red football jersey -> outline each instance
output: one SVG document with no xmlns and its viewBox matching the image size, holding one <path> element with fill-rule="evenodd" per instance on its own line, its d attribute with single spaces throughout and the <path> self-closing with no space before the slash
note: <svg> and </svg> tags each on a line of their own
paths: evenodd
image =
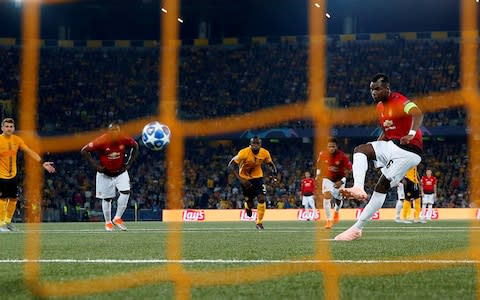
<svg viewBox="0 0 480 300">
<path fill-rule="evenodd" d="M 422 176 L 421 181 L 422 187 L 425 194 L 431 194 L 435 192 L 434 190 L 434 186 L 437 184 L 437 180 L 435 176 L 429 176 L 431 177 L 426 176 Z"/>
<path fill-rule="evenodd" d="M 124 165 L 125 156 L 126 148 L 133 148 L 136 143 L 134 139 L 128 136 L 120 135 L 116 141 L 112 141 L 108 134 L 104 134 L 91 142 L 87 145 L 85 149 L 90 152 L 97 152 L 99 156 L 99 160 L 101 165 L 108 171 L 112 172 L 116 172 L 120 170 Z"/>
<path fill-rule="evenodd" d="M 317 169 L 321 169 L 321 176 L 329 179 L 334 182 L 341 180 L 344 177 L 346 177 L 346 172 L 352 169 L 352 165 L 348 157 L 342 150 L 337 150 L 332 156 L 328 151 L 324 151 L 320 152 L 317 162 Z"/>
<path fill-rule="evenodd" d="M 405 106 L 411 101 L 401 93 L 391 92 L 386 102 L 379 102 L 377 105 L 377 111 L 379 116 L 379 120 L 384 132 L 386 140 L 398 140 L 407 135 L 411 129 L 413 117 L 404 111 Z M 416 133 L 415 137 L 408 143 L 422 150 L 423 150 L 423 140 L 420 128 Z"/>
<path fill-rule="evenodd" d="M 312 178 L 304 178 L 303 180 L 302 178 L 301 184 L 300 191 L 301 189 L 301 194 L 305 196 L 309 196 L 313 195 L 315 188 L 315 180 Z"/>
</svg>

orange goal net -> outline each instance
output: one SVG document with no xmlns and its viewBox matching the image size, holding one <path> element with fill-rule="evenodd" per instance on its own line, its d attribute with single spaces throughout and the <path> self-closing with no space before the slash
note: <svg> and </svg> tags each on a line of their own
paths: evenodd
<svg viewBox="0 0 480 300">
<path fill-rule="evenodd" d="M 324 1 L 310 0 L 309 7 L 313 8 L 315 3 L 321 4 L 318 9 L 309 9 L 309 18 L 308 100 L 304 103 L 284 105 L 234 117 L 189 121 L 179 120 L 176 116 L 179 55 L 179 31 L 177 17 L 179 9 L 179 0 L 164 0 L 164 6 L 168 6 L 170 13 L 162 17 L 159 80 L 160 93 L 158 100 L 159 114 L 127 122 L 122 128 L 129 134 L 140 132 L 144 124 L 153 120 L 160 120 L 171 127 L 172 140 L 167 150 L 168 169 L 167 190 L 168 208 L 183 209 L 182 201 L 183 187 L 182 173 L 185 153 L 184 139 L 194 136 L 205 136 L 248 129 L 254 127 L 271 125 L 290 120 L 311 119 L 315 127 L 314 153 L 318 153 L 322 145 L 326 144 L 331 127 L 336 124 L 358 124 L 372 122 L 376 116 L 369 114 L 370 108 L 340 109 L 330 108 L 318 99 L 324 99 L 326 92 L 326 31 Z M 51 281 L 42 279 L 38 261 L 41 256 L 41 235 L 39 229 L 39 211 L 33 207 L 40 207 L 42 173 L 39 165 L 27 159 L 25 189 L 29 203 L 26 216 L 28 222 L 25 255 L 25 277 L 29 288 L 35 296 L 43 297 L 83 295 L 84 291 L 100 293 L 166 281 L 174 283 L 176 299 L 189 299 L 193 287 L 203 286 L 237 284 L 263 280 L 305 272 L 321 272 L 324 276 L 324 299 L 340 299 L 340 279 L 345 275 L 369 275 L 397 274 L 413 270 L 430 270 L 446 267 L 442 265 L 421 263 L 423 257 L 410 257 L 421 262 L 412 266 L 401 263 L 354 265 L 342 268 L 331 259 L 330 243 L 316 242 L 314 255 L 305 259 L 324 261 L 316 264 L 284 264 L 280 262 L 257 267 L 253 266 L 233 270 L 225 269 L 205 272 L 185 269 L 182 264 L 170 263 L 161 266 L 105 278 L 101 281 L 90 279 L 63 281 Z M 59 153 L 80 149 L 86 142 L 99 134 L 99 132 L 83 132 L 71 136 L 51 137 L 38 137 L 36 127 L 40 39 L 39 30 L 41 5 L 54 5 L 70 1 L 54 0 L 25 1 L 23 8 L 23 43 L 21 61 L 20 127 L 24 130 L 26 142 L 42 152 Z M 461 90 L 436 94 L 434 102 L 430 97 L 417 98 L 416 102 L 424 112 L 432 112 L 447 108 L 465 106 L 469 114 L 469 174 L 477 172 L 480 165 L 480 100 L 478 92 L 478 67 L 477 54 L 478 48 L 477 9 L 473 0 L 461 0 Z M 480 231 L 471 230 L 469 248 L 453 253 L 449 252 L 429 254 L 429 259 L 465 259 L 480 260 Z M 182 242 L 181 223 L 169 223 L 166 257 L 168 261 L 182 260 Z M 471 200 L 480 208 L 480 176 L 470 176 Z M 316 227 L 316 240 L 329 239 L 329 232 Z M 480 276 L 477 276 L 477 298 L 480 298 Z M 478 226 L 478 221 L 472 221 L 472 226 Z M 478 274 L 479 264 L 474 264 Z"/>
</svg>

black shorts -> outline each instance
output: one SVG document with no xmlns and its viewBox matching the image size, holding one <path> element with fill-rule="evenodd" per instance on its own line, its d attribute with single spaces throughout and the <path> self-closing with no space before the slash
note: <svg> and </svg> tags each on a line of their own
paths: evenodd
<svg viewBox="0 0 480 300">
<path fill-rule="evenodd" d="M 418 183 L 415 183 L 410 180 L 407 178 L 405 178 L 405 199 L 408 200 L 420 198 L 420 187 Z"/>
<path fill-rule="evenodd" d="M 18 192 L 17 179 L 15 176 L 14 178 L 8 179 L 4 179 L 0 178 L 0 198 L 17 198 L 18 196 Z"/>
<path fill-rule="evenodd" d="M 263 182 L 263 178 L 255 178 L 253 179 L 247 180 L 252 184 L 250 188 L 246 189 L 242 184 L 242 188 L 244 197 L 247 197 L 252 200 L 256 197 L 261 194 L 266 195 L 266 188 Z"/>
</svg>

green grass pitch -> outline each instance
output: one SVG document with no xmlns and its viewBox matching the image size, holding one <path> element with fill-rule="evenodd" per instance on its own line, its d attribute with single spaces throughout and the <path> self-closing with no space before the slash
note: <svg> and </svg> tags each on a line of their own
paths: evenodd
<svg viewBox="0 0 480 300">
<path fill-rule="evenodd" d="M 398 224 L 386 221 L 369 222 L 364 230 L 362 239 L 352 242 L 316 241 L 315 230 L 325 230 L 311 222 L 266 222 L 264 232 L 256 231 L 254 223 L 247 222 L 203 223 L 184 223 L 181 230 L 183 244 L 182 261 L 186 269 L 200 271 L 238 269 L 281 262 L 300 264 L 314 264 L 316 261 L 306 261 L 302 258 L 314 254 L 316 242 L 328 243 L 331 255 L 340 268 L 349 268 L 356 265 L 369 264 L 384 260 L 386 269 L 389 261 L 400 260 L 411 267 L 410 271 L 394 275 L 342 276 L 339 282 L 339 294 L 341 299 L 476 299 L 476 277 L 475 262 L 466 257 L 464 261 L 444 259 L 440 261 L 431 259 L 443 267 L 429 271 L 415 271 L 416 256 L 428 257 L 423 261 L 429 264 L 428 255 L 440 252 L 454 254 L 469 248 L 469 230 L 479 231 L 480 227 L 472 227 L 465 221 L 439 221 L 426 224 Z M 50 223 L 41 225 L 41 255 L 40 270 L 42 280 L 57 281 L 95 278 L 166 265 L 166 241 L 170 229 L 168 224 L 157 222 L 129 222 L 127 232 L 104 232 L 102 223 Z M 320 272 L 306 272 L 290 276 L 245 284 L 193 287 L 190 299 L 323 299 L 325 294 L 323 289 L 324 275 Z M 0 234 L 0 299 L 34 299 L 24 282 L 25 233 L 25 224 L 18 224 L 19 232 Z M 68 299 L 175 299 L 173 283 L 164 282 L 114 292 L 72 297 Z M 353 223 L 345 221 L 338 223 L 330 233 L 331 238 Z"/>
</svg>

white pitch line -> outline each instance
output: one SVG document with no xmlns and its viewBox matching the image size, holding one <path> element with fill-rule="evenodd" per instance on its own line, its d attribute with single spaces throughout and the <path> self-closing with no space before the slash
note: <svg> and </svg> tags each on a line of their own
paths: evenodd
<svg viewBox="0 0 480 300">
<path fill-rule="evenodd" d="M 364 232 L 399 232 L 412 231 L 447 232 L 476 231 L 480 230 L 480 227 L 476 226 L 469 227 L 467 226 L 457 226 L 459 227 L 443 226 L 438 227 L 432 226 L 382 226 L 380 227 L 366 227 Z M 238 228 L 220 227 L 210 228 L 185 228 L 179 229 L 157 228 L 131 228 L 126 232 L 137 232 L 141 231 L 146 232 L 231 232 L 248 232 L 257 231 L 250 228 Z M 68 232 L 77 233 L 92 233 L 96 232 L 105 233 L 104 229 L 48 229 L 45 228 L 41 229 L 30 230 L 27 232 L 55 233 L 64 233 Z M 319 230 L 323 230 L 323 228 L 307 227 L 309 228 L 289 227 L 276 227 L 272 226 L 267 228 L 265 232 L 313 232 Z M 333 229 L 340 230 L 344 230 L 349 227 L 338 226 Z M 21 233 L 27 233 L 26 229 L 18 232 Z"/>
<path fill-rule="evenodd" d="M 261 260 L 257 260 L 217 259 L 204 259 L 182 260 L 152 259 L 138 259 L 134 260 L 122 259 L 88 259 L 84 260 L 78 259 L 41 259 L 37 260 L 19 259 L 1 259 L 0 263 L 6 264 L 27 263 L 60 263 L 83 264 L 110 264 L 114 263 L 135 264 L 162 264 L 171 263 L 194 264 L 210 263 L 217 264 L 246 264 L 267 263 L 301 264 L 324 263 L 347 264 L 396 264 L 400 263 L 411 264 L 480 264 L 480 260 Z"/>
</svg>

